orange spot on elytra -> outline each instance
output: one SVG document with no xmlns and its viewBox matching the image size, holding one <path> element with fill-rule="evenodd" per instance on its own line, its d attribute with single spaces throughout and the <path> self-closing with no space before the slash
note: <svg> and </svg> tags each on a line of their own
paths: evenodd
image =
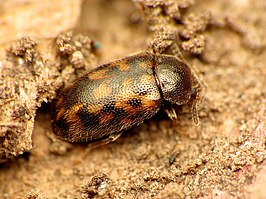
<svg viewBox="0 0 266 199">
<path fill-rule="evenodd" d="M 105 69 L 101 69 L 101 70 L 94 71 L 88 74 L 88 78 L 92 80 L 97 80 L 109 78 L 111 77 L 105 73 L 110 69 L 106 68 Z"/>
<path fill-rule="evenodd" d="M 145 69 L 152 68 L 152 65 L 150 61 L 143 61 L 138 63 L 138 67 Z"/>
<path fill-rule="evenodd" d="M 73 106 L 67 111 L 67 116 L 66 118 L 68 122 L 78 122 L 80 119 L 77 114 L 79 110 L 83 107 L 85 106 L 81 104 L 77 104 Z"/>
<path fill-rule="evenodd" d="M 117 68 L 121 71 L 128 71 L 130 68 L 130 66 L 126 60 L 121 60 L 117 66 Z"/>
<path fill-rule="evenodd" d="M 145 96 L 144 98 L 143 96 L 142 103 L 142 107 L 146 107 L 144 108 L 147 109 L 152 110 L 160 105 L 159 103 L 159 99 L 158 101 L 155 101 L 150 98 L 148 97 L 150 96 Z"/>
<path fill-rule="evenodd" d="M 130 78 L 126 78 L 128 79 L 124 79 L 122 84 L 123 92 L 130 93 L 131 90 L 133 86 L 133 80 Z"/>
<path fill-rule="evenodd" d="M 155 83 L 155 79 L 153 75 L 148 75 L 146 74 L 141 76 L 140 84 Z"/>
<path fill-rule="evenodd" d="M 61 108 L 57 114 L 56 117 L 56 121 L 59 121 L 64 113 L 65 113 L 65 109 L 63 108 Z"/>
<path fill-rule="evenodd" d="M 100 125 L 108 123 L 114 118 L 114 115 L 112 114 L 102 114 L 100 118 L 99 124 L 102 124 Z"/>
<path fill-rule="evenodd" d="M 107 83 L 104 83 L 100 84 L 100 86 L 92 91 L 93 95 L 95 99 L 96 100 L 107 97 L 112 93 L 112 87 L 111 89 L 108 85 L 109 80 Z"/>
<path fill-rule="evenodd" d="M 64 100 L 62 96 L 61 97 L 60 96 L 56 102 L 55 107 L 56 109 L 62 104 Z"/>
<path fill-rule="evenodd" d="M 103 105 L 101 104 L 92 104 L 88 106 L 87 109 L 89 113 L 93 114 L 97 114 L 103 109 Z"/>
</svg>

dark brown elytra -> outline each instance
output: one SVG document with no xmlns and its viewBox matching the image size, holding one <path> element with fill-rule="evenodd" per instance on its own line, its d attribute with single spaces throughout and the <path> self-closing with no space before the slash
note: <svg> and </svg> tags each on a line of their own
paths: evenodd
<svg viewBox="0 0 266 199">
<path fill-rule="evenodd" d="M 78 79 L 68 87 L 62 90 L 59 94 L 54 104 L 54 110 L 52 114 L 52 124 L 54 131 L 60 138 L 70 142 L 82 142 L 107 143 L 118 138 L 123 131 L 141 123 L 146 119 L 152 117 L 162 106 L 171 119 L 176 119 L 176 113 L 174 109 L 171 105 L 183 105 L 192 99 L 192 114 L 194 123 L 198 124 L 197 103 L 199 99 L 199 84 L 195 82 L 195 78 L 189 66 L 183 61 L 176 57 L 168 55 L 157 55 L 147 52 L 142 52 L 103 65 L 91 72 Z"/>
</svg>

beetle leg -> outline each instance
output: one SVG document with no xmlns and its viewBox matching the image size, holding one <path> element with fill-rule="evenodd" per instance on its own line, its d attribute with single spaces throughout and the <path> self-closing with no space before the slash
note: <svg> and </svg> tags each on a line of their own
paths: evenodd
<svg viewBox="0 0 266 199">
<path fill-rule="evenodd" d="M 199 124 L 198 108 L 197 106 L 198 102 L 195 100 L 194 100 L 192 105 L 191 110 L 192 119 L 194 123 L 194 125 L 198 126 Z"/>
<path fill-rule="evenodd" d="M 119 138 L 122 133 L 123 132 L 120 132 L 112 134 L 109 136 L 109 140 L 111 140 L 108 142 L 112 142 Z"/>
<path fill-rule="evenodd" d="M 89 144 L 89 145 L 91 148 L 95 148 L 109 143 L 114 141 L 119 138 L 122 133 L 123 132 L 117 132 L 119 133 L 114 133 L 112 134 L 108 137 L 101 140 L 95 141 Z"/>
<path fill-rule="evenodd" d="M 177 119 L 177 115 L 175 109 L 173 107 L 169 106 L 170 107 L 167 107 L 164 109 L 167 114 L 171 120 L 176 120 Z"/>
</svg>

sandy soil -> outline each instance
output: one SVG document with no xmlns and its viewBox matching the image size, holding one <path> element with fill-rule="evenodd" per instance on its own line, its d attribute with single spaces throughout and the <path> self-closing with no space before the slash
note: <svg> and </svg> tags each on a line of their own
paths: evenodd
<svg viewBox="0 0 266 199">
<path fill-rule="evenodd" d="M 1 2 L 0 9 L 0 172 L 0 198 L 256 198 L 266 198 L 265 187 L 266 183 L 265 148 L 266 124 L 266 30 L 266 1 L 230 0 L 211 1 L 195 0 L 166 1 L 154 0 L 104 0 L 70 1 L 66 0 L 41 2 L 9 0 Z M 50 103 L 63 83 L 67 84 L 79 76 L 103 63 L 140 51 L 153 50 L 157 52 L 163 52 L 176 42 L 187 61 L 195 70 L 205 89 L 200 111 L 200 125 L 196 126 L 191 122 L 188 106 L 179 111 L 178 121 L 172 122 L 162 111 L 142 124 L 127 131 L 115 142 L 96 148 L 92 148 L 85 145 L 70 145 L 54 138 L 50 120 Z"/>
</svg>

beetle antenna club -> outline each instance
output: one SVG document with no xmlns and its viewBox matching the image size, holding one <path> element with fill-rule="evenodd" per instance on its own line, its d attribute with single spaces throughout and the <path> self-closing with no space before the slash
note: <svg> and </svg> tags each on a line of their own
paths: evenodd
<svg viewBox="0 0 266 199">
<path fill-rule="evenodd" d="M 191 110 L 192 119 L 193 121 L 196 126 L 199 125 L 198 107 L 198 105 L 201 101 L 202 100 L 201 95 L 201 88 L 200 84 L 196 84 L 196 85 L 192 87 L 191 93 L 191 97 L 193 101 L 192 103 Z"/>
<path fill-rule="evenodd" d="M 201 79 L 199 77 L 195 71 L 195 68 L 192 66 L 190 66 L 192 72 L 193 80 L 193 84 L 191 92 L 191 99 L 193 100 L 192 103 L 191 110 L 191 114 L 193 122 L 197 127 L 200 123 L 198 113 L 199 107 L 203 99 L 203 95 L 204 91 L 205 90 L 207 86 L 205 82 Z"/>
</svg>

